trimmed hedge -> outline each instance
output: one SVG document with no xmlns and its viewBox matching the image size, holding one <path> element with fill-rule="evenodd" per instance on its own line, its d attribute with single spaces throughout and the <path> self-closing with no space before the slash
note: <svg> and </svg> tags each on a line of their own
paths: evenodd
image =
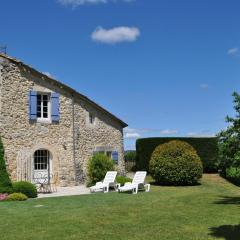
<svg viewBox="0 0 240 240">
<path fill-rule="evenodd" d="M 136 166 L 137 170 L 145 170 L 149 171 L 149 164 L 152 154 L 156 147 L 160 145 L 168 142 L 173 140 L 177 140 L 184 141 L 190 144 L 197 152 L 203 164 L 203 168 L 205 173 L 212 173 L 217 172 L 218 149 L 218 138 L 214 137 L 198 138 L 176 137 L 164 138 L 148 138 L 138 139 L 136 142 Z"/>
<path fill-rule="evenodd" d="M 151 158 L 150 165 L 150 171 L 151 175 L 156 182 L 156 183 L 166 185 L 181 186 L 197 184 L 199 179 L 202 177 L 203 169 L 202 163 L 197 153 L 193 147 L 189 144 L 183 141 L 174 140 L 164 144 L 159 145 L 154 151 Z"/>
</svg>

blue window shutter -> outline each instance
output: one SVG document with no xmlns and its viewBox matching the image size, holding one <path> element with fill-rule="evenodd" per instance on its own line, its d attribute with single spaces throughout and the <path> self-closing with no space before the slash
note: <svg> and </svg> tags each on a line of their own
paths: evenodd
<svg viewBox="0 0 240 240">
<path fill-rule="evenodd" d="M 119 156 L 119 155 L 117 151 L 113 151 L 112 154 L 112 160 L 117 164 L 118 164 Z"/>
<path fill-rule="evenodd" d="M 52 121 L 58 122 L 60 118 L 59 107 L 59 95 L 60 97 L 59 93 L 57 93 L 53 92 L 51 95 L 51 117 Z"/>
<path fill-rule="evenodd" d="M 36 91 L 32 91 L 32 89 L 29 93 L 29 119 L 32 120 L 36 120 L 37 118 L 37 93 Z"/>
</svg>

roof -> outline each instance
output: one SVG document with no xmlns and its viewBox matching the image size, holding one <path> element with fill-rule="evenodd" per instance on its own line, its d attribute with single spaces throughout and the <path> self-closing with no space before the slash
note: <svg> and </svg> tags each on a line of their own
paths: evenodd
<svg viewBox="0 0 240 240">
<path fill-rule="evenodd" d="M 101 106 L 96 103 L 92 100 L 90 99 L 86 96 L 80 93 L 74 89 L 63 83 L 51 77 L 46 75 L 30 66 L 26 64 L 19 60 L 9 56 L 2 53 L 0 53 L 0 57 L 2 57 L 16 64 L 20 65 L 29 69 L 30 71 L 35 73 L 46 78 L 50 81 L 56 84 L 65 89 L 74 95 L 84 100 L 90 104 L 91 105 L 95 107 L 99 110 L 103 112 L 114 120 L 121 124 L 121 125 L 123 128 L 128 126 L 128 124 L 127 124 L 117 117 L 105 109 Z"/>
</svg>

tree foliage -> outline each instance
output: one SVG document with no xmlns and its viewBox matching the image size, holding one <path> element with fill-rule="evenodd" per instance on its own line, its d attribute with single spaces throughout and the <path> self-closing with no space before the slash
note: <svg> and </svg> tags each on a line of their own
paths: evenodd
<svg viewBox="0 0 240 240">
<path fill-rule="evenodd" d="M 4 149 L 2 141 L 0 136 L 0 193 L 8 193 L 12 191 L 12 184 L 7 171 L 5 162 L 4 157 Z"/>
<path fill-rule="evenodd" d="M 136 151 L 126 151 L 125 154 L 125 161 L 128 162 L 136 162 Z"/>
<path fill-rule="evenodd" d="M 230 167 L 235 167 L 239 168 L 240 166 L 240 95 L 236 92 L 234 92 L 233 95 L 234 101 L 233 99 L 234 107 L 236 113 L 235 117 L 226 116 L 226 121 L 229 125 L 226 130 L 221 131 L 218 135 L 219 139 L 219 168 L 221 171 L 221 173 L 224 177 L 226 173 L 226 169 Z"/>
</svg>

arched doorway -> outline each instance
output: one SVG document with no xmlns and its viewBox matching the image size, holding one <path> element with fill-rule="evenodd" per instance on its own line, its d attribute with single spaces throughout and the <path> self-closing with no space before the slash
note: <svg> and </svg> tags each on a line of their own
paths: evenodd
<svg viewBox="0 0 240 240">
<path fill-rule="evenodd" d="M 52 159 L 50 151 L 49 151 L 46 149 L 39 149 L 34 152 L 33 165 L 33 179 L 37 180 L 42 179 L 42 181 L 49 182 L 51 173 L 52 173 Z"/>
</svg>

